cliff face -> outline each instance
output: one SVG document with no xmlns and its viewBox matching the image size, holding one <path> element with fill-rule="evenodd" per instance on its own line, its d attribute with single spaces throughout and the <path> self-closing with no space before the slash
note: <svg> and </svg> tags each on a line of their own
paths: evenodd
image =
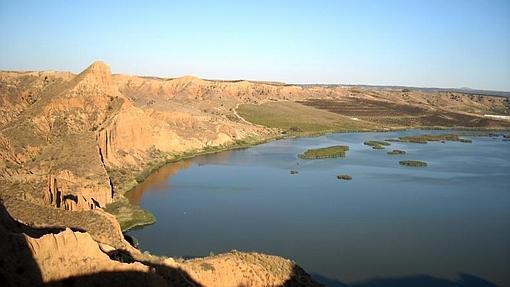
<svg viewBox="0 0 510 287">
<path fill-rule="evenodd" d="M 51 87 L 54 94 L 44 93 L 36 96 L 37 100 L 25 108 L 16 120 L 5 126 L 0 135 L 3 139 L 0 154 L 4 162 L 1 175 L 9 186 L 18 188 L 9 191 L 10 195 L 16 194 L 26 200 L 68 210 L 84 210 L 102 207 L 112 201 L 112 190 L 108 176 L 97 150 L 94 130 L 109 117 L 108 106 L 121 102 L 122 98 L 112 85 L 109 69 L 105 64 L 95 63 L 82 73 L 66 81 L 62 80 Z"/>
<path fill-rule="evenodd" d="M 112 189 L 104 185 L 98 185 L 95 181 L 83 180 L 75 176 L 70 170 L 64 170 L 56 174 L 48 175 L 48 192 L 44 194 L 44 201 L 50 206 L 67 210 L 83 210 L 99 208 L 103 207 L 112 200 L 113 196 Z"/>
<path fill-rule="evenodd" d="M 137 165 L 139 160 L 144 157 L 146 152 L 151 149 L 167 152 L 176 152 L 184 150 L 183 146 L 190 141 L 177 136 L 164 122 L 149 116 L 142 110 L 129 104 L 125 104 L 120 111 L 101 126 L 97 133 L 97 139 L 101 155 L 104 161 L 108 166 Z"/>
<path fill-rule="evenodd" d="M 149 273 L 151 268 L 138 262 L 128 263 L 123 263 L 110 259 L 108 255 L 100 249 L 100 245 L 95 241 L 86 233 L 74 232 L 69 229 L 67 229 L 57 234 L 50 233 L 38 238 L 33 238 L 25 235 L 25 239 L 31 252 L 36 264 L 40 268 L 43 282 L 48 282 L 60 280 L 70 277 L 91 275 L 100 272 L 114 272 L 133 271 Z"/>
</svg>

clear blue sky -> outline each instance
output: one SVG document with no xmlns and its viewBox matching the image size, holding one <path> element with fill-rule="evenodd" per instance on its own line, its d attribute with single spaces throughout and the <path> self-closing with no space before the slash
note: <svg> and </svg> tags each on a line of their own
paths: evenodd
<svg viewBox="0 0 510 287">
<path fill-rule="evenodd" d="M 510 1 L 428 0 L 386 1 L 382 0 L 322 1 L 139 1 L 12 1 L 0 0 L 0 70 L 64 70 L 78 72 L 98 58 L 107 62 L 115 73 L 168 76 L 194 75 L 204 78 L 270 80 L 298 83 L 344 83 L 477 88 L 510 91 Z"/>
</svg>

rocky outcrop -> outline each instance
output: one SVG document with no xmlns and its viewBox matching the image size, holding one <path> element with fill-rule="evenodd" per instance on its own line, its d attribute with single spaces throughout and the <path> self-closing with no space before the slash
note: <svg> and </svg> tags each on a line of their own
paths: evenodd
<svg viewBox="0 0 510 287">
<path fill-rule="evenodd" d="M 0 127 L 4 126 L 9 123 L 15 120 L 35 103 L 43 97 L 50 94 L 54 94 L 58 86 L 64 82 L 68 81 L 75 76 L 68 72 L 0 72 Z"/>
<path fill-rule="evenodd" d="M 140 286 L 208 286 L 214 287 L 261 286 L 289 286 L 293 284 L 297 286 L 321 286 L 313 281 L 310 276 L 293 262 L 279 257 L 255 253 L 231 252 L 215 256 L 183 261 L 176 261 L 170 258 L 165 259 L 152 256 L 146 256 L 143 262 L 127 253 L 115 255 L 118 250 L 95 242 L 85 233 L 73 232 L 68 229 L 58 234 L 48 234 L 38 239 L 26 238 L 36 263 L 40 268 L 43 282 L 53 282 L 67 279 L 71 277 L 80 282 L 88 276 L 95 276 L 93 282 L 103 284 L 108 281 L 108 276 L 96 275 L 107 272 L 113 272 L 129 277 L 129 273 L 136 272 L 144 274 L 133 280 Z M 111 259 L 114 258 L 133 262 L 131 263 L 122 263 Z M 131 287 L 133 282 L 122 282 Z M 122 275 L 118 275 L 116 280 L 122 280 Z"/>
<path fill-rule="evenodd" d="M 66 210 L 87 210 L 103 207 L 112 201 L 113 191 L 110 181 L 98 150 L 94 131 L 112 115 L 116 113 L 125 100 L 113 84 L 109 67 L 101 62 L 95 62 L 82 73 L 70 79 L 53 84 L 51 94 L 43 94 L 20 115 L 17 120 L 0 132 L 0 156 L 6 163 L 0 166 L 3 180 L 7 181 L 7 186 L 17 187 L 8 193 L 23 193 L 22 197 L 30 199 L 34 202 Z"/>
<path fill-rule="evenodd" d="M 120 112 L 112 117 L 100 127 L 96 136 L 100 152 L 105 164 L 109 166 L 130 165 L 138 165 L 140 159 L 144 158 L 147 152 L 151 150 L 157 150 L 165 152 L 175 152 L 184 150 L 183 147 L 186 140 L 182 139 L 169 129 L 167 124 L 163 122 L 148 116 L 144 111 L 129 104 L 125 104 Z"/>
<path fill-rule="evenodd" d="M 74 79 L 75 82 L 80 82 L 84 84 L 91 84 L 96 85 L 104 89 L 108 89 L 113 86 L 112 77 L 110 67 L 105 63 L 101 61 L 95 61 Z"/>
<path fill-rule="evenodd" d="M 95 181 L 85 181 L 80 178 L 75 176 L 71 171 L 66 170 L 61 172 L 57 175 L 48 175 L 48 191 L 44 198 L 47 203 L 52 206 L 58 208 L 62 208 L 66 210 L 82 210 L 99 208 L 103 207 L 112 202 L 113 194 L 111 187 L 97 184 Z"/>
<path fill-rule="evenodd" d="M 57 234 L 47 234 L 39 238 L 32 238 L 25 235 L 29 247 L 33 255 L 34 260 L 40 269 L 43 282 L 48 282 L 60 280 L 71 277 L 90 275 L 101 272 L 113 272 L 136 271 L 149 273 L 150 268 L 138 262 L 128 264 L 112 260 L 102 251 L 97 243 L 87 233 L 75 232 L 67 229 Z"/>
<path fill-rule="evenodd" d="M 187 273 L 192 280 L 204 286 L 230 287 L 245 286 L 323 286 L 318 284 L 302 269 L 293 262 L 284 258 L 257 253 L 249 253 L 233 251 L 228 253 L 185 261 L 179 264 L 168 264 L 171 266 L 177 266 Z"/>
</svg>

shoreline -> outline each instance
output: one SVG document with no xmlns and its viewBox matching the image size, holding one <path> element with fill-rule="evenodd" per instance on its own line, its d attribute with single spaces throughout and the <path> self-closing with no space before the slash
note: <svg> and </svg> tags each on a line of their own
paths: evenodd
<svg viewBox="0 0 510 287">
<path fill-rule="evenodd" d="M 391 128 L 368 130 L 353 130 L 310 132 L 304 132 L 296 134 L 281 134 L 270 137 L 258 139 L 252 141 L 242 140 L 236 141 L 229 145 L 212 147 L 196 151 L 189 151 L 168 160 L 155 163 L 134 176 L 138 183 L 120 195 L 120 198 L 110 204 L 122 204 L 122 201 L 128 201 L 121 207 L 127 208 L 134 212 L 142 212 L 153 219 L 147 220 L 139 220 L 136 218 L 129 218 L 133 223 L 123 226 L 120 221 L 122 232 L 125 233 L 131 230 L 141 228 L 156 223 L 157 219 L 150 211 L 143 208 L 139 205 L 135 205 L 129 202 L 128 195 L 144 182 L 149 177 L 165 166 L 200 156 L 253 147 L 262 144 L 285 139 L 292 139 L 308 137 L 317 137 L 330 134 L 351 133 L 382 133 L 399 131 L 416 130 L 430 131 L 434 130 L 443 131 L 448 131 L 471 132 L 471 134 L 462 134 L 465 136 L 490 136 L 482 134 L 477 135 L 473 133 L 506 132 L 510 132 L 509 128 L 480 128 L 458 127 L 410 127 L 406 128 L 400 127 L 395 128 Z M 116 217 L 120 215 L 112 213 L 110 213 Z"/>
</svg>

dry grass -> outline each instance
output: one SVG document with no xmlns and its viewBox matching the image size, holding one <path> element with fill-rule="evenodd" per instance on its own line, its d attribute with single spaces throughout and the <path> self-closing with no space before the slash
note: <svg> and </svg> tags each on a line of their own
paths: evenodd
<svg viewBox="0 0 510 287">
<path fill-rule="evenodd" d="M 472 127 L 485 128 L 510 127 L 510 122 L 498 121 L 468 114 L 449 111 L 436 108 L 431 109 L 425 105 L 418 106 L 407 104 L 361 98 L 345 98 L 341 100 L 325 99 L 309 99 L 298 102 L 304 105 L 350 117 L 355 117 L 369 122 L 392 127 Z"/>
<path fill-rule="evenodd" d="M 124 198 L 118 199 L 114 202 L 107 205 L 104 209 L 107 212 L 115 216 L 116 219 L 119 223 L 123 232 L 124 232 L 137 226 L 149 225 L 155 223 L 155 217 L 151 213 L 144 209 L 138 206 L 130 204 L 128 200 Z"/>
<path fill-rule="evenodd" d="M 241 105 L 238 109 L 238 114 L 248 121 L 257 124 L 272 128 L 277 128 L 285 130 L 290 133 L 310 133 L 340 131 L 365 131 L 378 129 L 379 126 L 368 122 L 350 119 L 351 118 L 300 104 L 295 102 L 270 102 L 259 105 L 247 104 Z"/>
</svg>

